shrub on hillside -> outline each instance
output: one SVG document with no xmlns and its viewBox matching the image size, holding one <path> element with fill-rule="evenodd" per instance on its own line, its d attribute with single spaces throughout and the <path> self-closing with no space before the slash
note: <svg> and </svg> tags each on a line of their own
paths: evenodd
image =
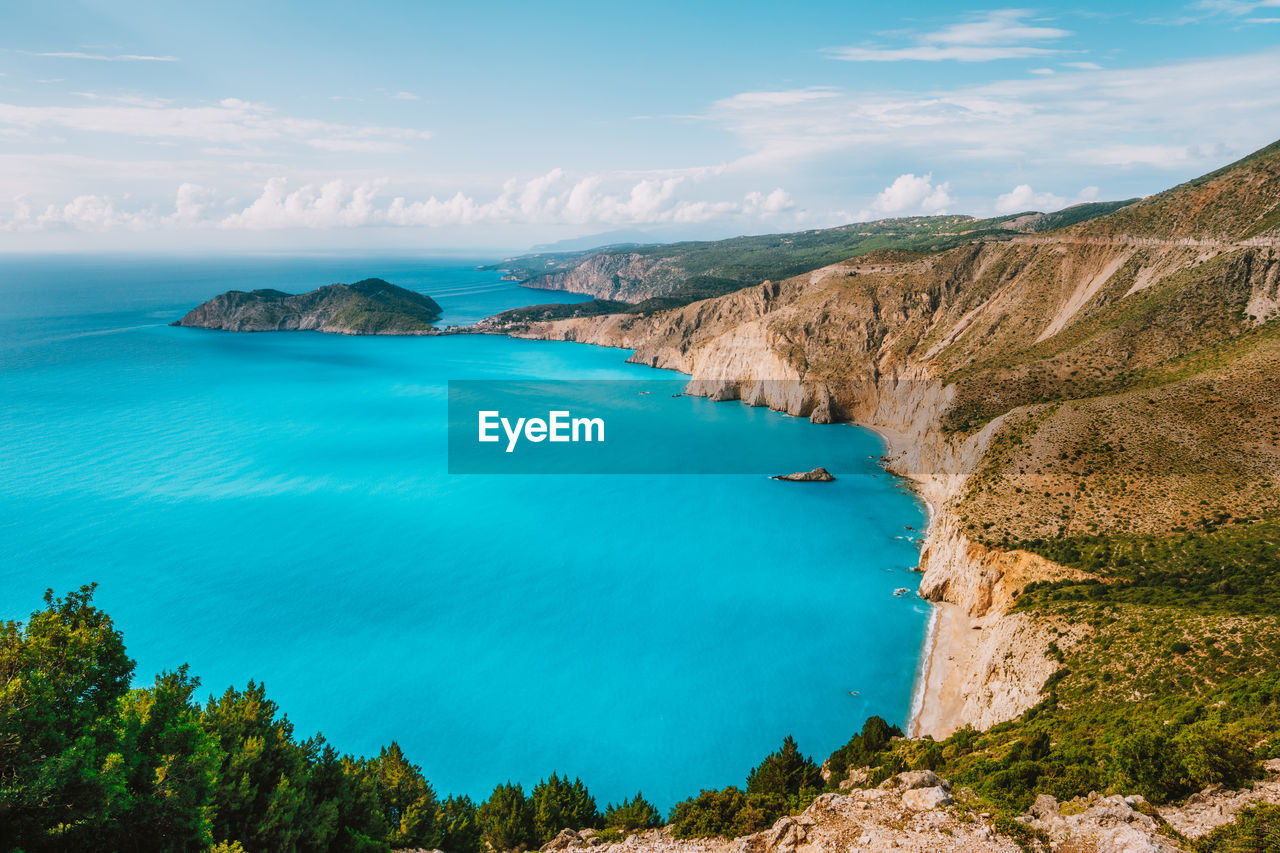
<svg viewBox="0 0 1280 853">
<path fill-rule="evenodd" d="M 538 845 L 549 841 L 565 828 L 576 830 L 600 826 L 600 816 L 594 799 L 580 780 L 575 778 L 572 782 L 553 773 L 548 779 L 540 782 L 533 788 L 530 798 L 535 834 Z"/>
<path fill-rule="evenodd" d="M 788 812 L 786 798 L 775 794 L 747 794 L 732 785 L 721 790 L 704 790 L 695 798 L 691 798 L 677 804 L 672 810 L 670 824 L 672 834 L 677 838 L 722 837 L 731 838 L 751 834 L 767 828 Z"/>
<path fill-rule="evenodd" d="M 619 804 L 608 804 L 603 817 L 604 828 L 615 830 L 623 834 L 662 826 L 662 817 L 658 810 L 638 792 L 633 799 L 625 799 Z"/>
<path fill-rule="evenodd" d="M 527 848 L 536 844 L 533 810 L 520 784 L 508 783 L 497 785 L 488 799 L 477 811 L 482 840 L 497 850 L 513 850 Z"/>
</svg>

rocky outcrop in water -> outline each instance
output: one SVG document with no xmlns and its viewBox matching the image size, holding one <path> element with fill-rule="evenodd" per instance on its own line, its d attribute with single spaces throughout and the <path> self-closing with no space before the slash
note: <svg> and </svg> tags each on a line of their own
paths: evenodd
<svg viewBox="0 0 1280 853">
<path fill-rule="evenodd" d="M 818 467 L 806 472 L 799 472 L 782 475 L 775 475 L 772 479 L 784 481 L 797 482 L 831 482 L 835 480 L 835 476 L 830 473 L 823 467 Z"/>
<path fill-rule="evenodd" d="M 196 307 L 173 325 L 243 332 L 285 331 L 316 331 L 355 335 L 416 335 L 433 333 L 432 325 L 442 314 L 440 306 L 428 296 L 393 285 L 381 279 L 371 278 L 352 284 L 332 284 L 307 293 L 295 295 L 272 289 L 226 292 Z"/>
</svg>

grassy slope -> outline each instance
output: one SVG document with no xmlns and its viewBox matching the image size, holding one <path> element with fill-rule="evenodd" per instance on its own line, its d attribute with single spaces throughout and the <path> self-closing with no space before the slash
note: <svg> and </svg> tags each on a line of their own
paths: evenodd
<svg viewBox="0 0 1280 853">
<path fill-rule="evenodd" d="M 959 346 L 952 351 L 948 377 L 960 390 L 949 426 L 965 431 L 1012 410 L 960 506 L 971 535 L 995 547 L 1020 548 L 1101 577 L 1102 581 L 1033 584 L 1022 592 L 1015 608 L 1062 627 L 1064 638 L 1084 628 L 1084 640 L 1052 649 L 1061 665 L 1036 709 L 984 733 L 963 731 L 939 744 L 902 742 L 896 762 L 932 764 L 1000 809 L 1023 810 L 1039 792 L 1067 799 L 1096 791 L 1139 792 L 1156 801 L 1187 794 L 1213 782 L 1243 785 L 1261 759 L 1280 756 L 1280 430 L 1280 320 L 1255 326 L 1242 310 L 1265 256 L 1256 250 L 1235 250 L 1190 267 L 1127 297 L 1143 258 L 1136 254 L 1073 324 L 1045 342 L 987 348 Z M 1239 162 L 1067 233 L 1234 240 L 1275 232 L 1280 190 L 1279 143 Z"/>
<path fill-rule="evenodd" d="M 802 232 L 647 246 L 628 245 L 581 252 L 531 255 L 510 259 L 498 265 L 522 281 L 573 268 L 598 255 L 623 254 L 672 262 L 674 271 L 662 294 L 627 307 L 611 302 L 608 312 L 650 313 L 721 295 L 767 280 L 783 279 L 854 257 L 888 249 L 916 252 L 935 252 L 981 239 L 1005 239 L 1018 233 L 1042 231 L 1074 224 L 1108 214 L 1135 201 L 1131 200 L 1082 204 L 1050 214 L 1027 213 L 987 219 L 958 216 L 908 217 Z M 547 306 L 505 313 L 502 321 L 520 321 L 593 315 L 605 311 L 575 306 Z"/>
</svg>

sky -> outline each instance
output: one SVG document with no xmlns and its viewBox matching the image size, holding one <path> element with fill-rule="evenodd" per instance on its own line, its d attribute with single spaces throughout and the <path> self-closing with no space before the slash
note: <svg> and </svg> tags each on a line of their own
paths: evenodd
<svg viewBox="0 0 1280 853">
<path fill-rule="evenodd" d="M 895 216 L 959 213 L 980 216 L 1147 195 L 1217 167 L 1280 138 L 1280 0 L 1214 0 L 1125 4 L 1084 0 L 1063 5 L 961 7 L 952 2 L 592 2 L 255 2 L 182 3 L 129 0 L 0 0 L 0 251 L 405 249 L 445 251 L 508 250 L 588 235 L 649 234 L 669 240 L 799 230 Z"/>
</svg>

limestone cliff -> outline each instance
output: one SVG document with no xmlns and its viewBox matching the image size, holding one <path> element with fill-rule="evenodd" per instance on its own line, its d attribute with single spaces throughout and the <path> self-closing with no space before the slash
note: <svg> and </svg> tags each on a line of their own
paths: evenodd
<svg viewBox="0 0 1280 853">
<path fill-rule="evenodd" d="M 766 406 L 818 421 L 849 420 L 877 429 L 886 439 L 888 468 L 914 481 L 934 512 L 921 560 L 921 594 L 968 620 L 962 650 L 928 662 L 939 673 L 932 701 L 954 692 L 951 704 L 916 731 L 943 734 L 965 724 L 988 726 L 1032 706 L 1052 670 L 1050 629 L 1027 614 L 1004 620 L 1018 590 L 1032 581 L 1078 576 L 1060 565 L 999 543 L 1080 533 L 1176 530 L 1209 503 L 1241 517 L 1276 503 L 1280 450 L 1273 438 L 1280 422 L 1279 240 L 1273 236 L 1277 198 L 1222 218 L 1205 207 L 1240 183 L 1269 187 L 1280 177 L 1280 149 L 1114 213 L 1052 234 L 994 242 L 979 241 L 925 257 L 872 254 L 668 311 L 511 325 L 499 330 L 519 336 L 580 341 L 634 349 L 631 361 L 688 373 L 690 393 Z M 1177 210 L 1196 210 L 1194 221 L 1176 218 Z"/>
<path fill-rule="evenodd" d="M 441 307 L 428 296 L 393 285 L 380 279 L 368 279 L 352 284 L 333 284 L 304 294 L 292 295 L 276 290 L 228 291 L 196 307 L 173 325 L 243 332 L 278 331 L 316 331 L 346 334 L 373 334 L 396 335 L 429 334 L 433 331 L 431 324 L 441 317 Z"/>
<path fill-rule="evenodd" d="M 650 257 L 633 252 L 594 254 L 576 266 L 537 274 L 521 282 L 523 286 L 538 289 L 562 290 L 590 295 L 600 299 L 613 299 L 627 301 L 637 301 L 669 292 L 688 274 L 674 259 Z"/>
</svg>

